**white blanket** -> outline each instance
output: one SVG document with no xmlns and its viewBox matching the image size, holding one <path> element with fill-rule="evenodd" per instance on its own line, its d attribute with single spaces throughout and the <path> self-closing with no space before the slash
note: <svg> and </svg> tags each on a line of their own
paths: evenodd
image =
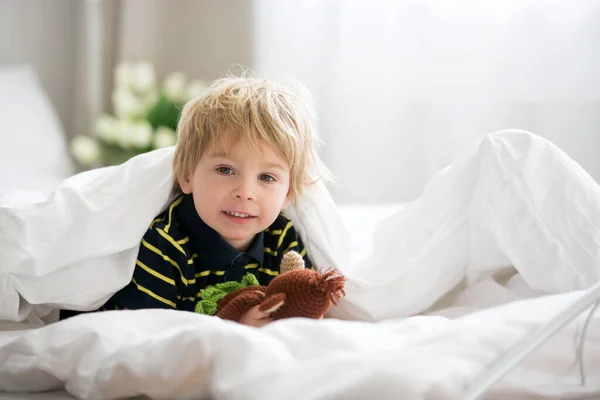
<svg viewBox="0 0 600 400">
<path fill-rule="evenodd" d="M 209 394 L 228 399 L 313 398 L 459 398 L 461 388 L 514 341 L 578 297 L 573 291 L 583 289 L 600 280 L 599 246 L 600 188 L 579 166 L 552 144 L 527 132 L 505 131 L 485 136 L 454 163 L 434 177 L 421 197 L 379 225 L 369 254 L 360 260 L 354 256 L 349 233 L 323 185 L 316 186 L 289 211 L 316 263 L 322 267 L 336 266 L 348 277 L 347 296 L 330 316 L 380 323 L 329 320 L 321 321 L 287 320 L 257 330 L 190 313 L 153 310 L 89 314 L 26 332 L 5 332 L 0 338 L 0 390 L 44 390 L 63 385 L 76 396 L 91 398 L 113 398 L 143 393 L 160 399 Z M 153 217 L 168 203 L 171 180 L 170 160 L 172 148 L 139 157 L 123 165 L 82 174 L 64 182 L 47 201 L 31 204 L 3 204 L 0 213 L 0 319 L 35 322 L 55 307 L 94 309 L 130 280 L 140 237 Z M 577 384 L 574 343 L 581 324 L 566 329 L 521 365 L 520 369 L 496 386 L 491 393 L 532 393 L 563 396 L 600 390 L 600 318 L 593 318 L 586 343 L 587 386 Z M 457 314 L 510 302 L 507 306 L 488 309 L 453 320 L 434 316 L 405 317 L 420 313 Z M 517 303 L 520 298 L 551 293 L 566 293 Z"/>
<path fill-rule="evenodd" d="M 11 351 L 0 358 L 0 388 L 7 390 L 46 390 L 66 385 L 66 389 L 77 397 L 91 399 L 111 399 L 143 394 L 159 399 L 196 398 L 209 394 L 218 399 L 398 399 L 460 399 L 461 389 L 484 367 L 526 332 L 537 326 L 577 296 L 573 294 L 518 303 L 453 320 L 442 317 L 417 317 L 375 324 L 327 319 L 322 321 L 302 320 L 279 321 L 263 329 L 255 329 L 190 313 L 161 310 L 110 312 L 77 317 L 22 334 L 14 333 L 0 336 L 0 346 Z M 571 393 L 598 393 L 600 389 L 600 318 L 594 318 L 585 345 L 586 386 L 582 387 L 579 381 L 575 352 L 576 338 L 581 322 L 562 331 L 526 360 L 504 380 L 494 387 L 490 395 L 516 399 L 525 394 L 536 394 L 556 398 L 568 398 Z"/>
</svg>

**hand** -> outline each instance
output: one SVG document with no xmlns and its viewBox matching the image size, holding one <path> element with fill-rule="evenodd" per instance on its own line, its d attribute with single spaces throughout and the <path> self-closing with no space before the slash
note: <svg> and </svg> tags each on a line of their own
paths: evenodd
<svg viewBox="0 0 600 400">
<path fill-rule="evenodd" d="M 257 327 L 261 327 L 273 321 L 270 317 L 270 313 L 261 311 L 259 309 L 259 305 L 253 307 L 244 314 L 241 318 L 239 322 L 245 325 Z"/>
</svg>

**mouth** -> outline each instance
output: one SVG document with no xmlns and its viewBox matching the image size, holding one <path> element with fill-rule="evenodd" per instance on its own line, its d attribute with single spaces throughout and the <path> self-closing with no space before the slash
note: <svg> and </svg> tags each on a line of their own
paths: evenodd
<svg viewBox="0 0 600 400">
<path fill-rule="evenodd" d="M 255 216 L 250 214 L 238 212 L 236 211 L 223 211 L 223 213 L 231 217 L 246 219 L 251 219 L 257 217 Z"/>
</svg>

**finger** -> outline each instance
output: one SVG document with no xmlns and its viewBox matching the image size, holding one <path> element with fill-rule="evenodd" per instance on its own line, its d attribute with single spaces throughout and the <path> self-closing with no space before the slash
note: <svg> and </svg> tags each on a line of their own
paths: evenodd
<svg viewBox="0 0 600 400">
<path fill-rule="evenodd" d="M 257 327 L 262 327 L 274 321 L 270 318 L 263 318 L 254 321 L 254 326 Z"/>
<path fill-rule="evenodd" d="M 259 305 L 253 307 L 249 310 L 247 314 L 248 318 L 256 320 L 264 319 L 269 317 L 271 313 L 267 311 L 262 311 L 259 309 Z"/>
<path fill-rule="evenodd" d="M 244 325 L 256 327 L 261 327 L 271 322 L 273 322 L 273 319 L 269 318 L 255 319 L 248 318 L 248 316 L 244 316 L 239 322 Z"/>
</svg>

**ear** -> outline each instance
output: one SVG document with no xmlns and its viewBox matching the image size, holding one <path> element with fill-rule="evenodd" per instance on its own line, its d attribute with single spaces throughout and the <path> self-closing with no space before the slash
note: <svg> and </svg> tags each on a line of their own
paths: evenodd
<svg viewBox="0 0 600 400">
<path fill-rule="evenodd" d="M 189 175 L 188 175 L 184 177 L 178 177 L 178 182 L 181 189 L 184 194 L 191 194 L 192 192 L 192 186 L 190 178 L 189 180 Z"/>
<path fill-rule="evenodd" d="M 284 200 L 284 202 L 282 206 L 282 210 L 286 209 L 291 202 L 293 201 L 294 197 L 291 191 L 291 189 L 289 189 L 287 194 Z"/>
<path fill-rule="evenodd" d="M 278 293 L 267 296 L 262 302 L 259 307 L 259 310 L 266 313 L 273 313 L 278 309 L 285 303 L 286 297 L 285 293 Z"/>
</svg>

